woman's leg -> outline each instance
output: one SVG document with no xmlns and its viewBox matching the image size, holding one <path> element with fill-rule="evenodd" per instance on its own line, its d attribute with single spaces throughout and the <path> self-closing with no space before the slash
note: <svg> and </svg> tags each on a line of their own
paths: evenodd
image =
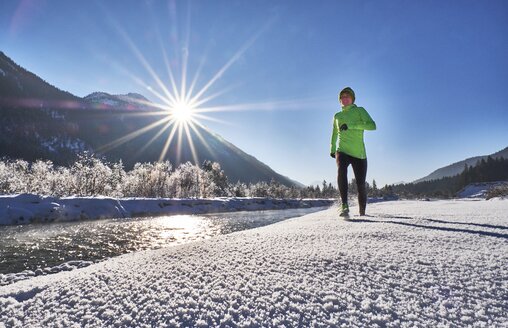
<svg viewBox="0 0 508 328">
<path fill-rule="evenodd" d="M 367 159 L 351 158 L 351 162 L 355 176 L 356 184 L 357 182 L 358 195 L 359 209 L 360 215 L 365 215 L 366 206 L 367 202 L 366 181 L 367 167 Z"/>
<path fill-rule="evenodd" d="M 338 170 L 338 176 L 337 180 L 341 198 L 342 204 L 348 204 L 348 183 L 347 170 L 350 163 L 350 156 L 344 153 L 338 152 L 336 154 L 336 159 Z"/>
</svg>

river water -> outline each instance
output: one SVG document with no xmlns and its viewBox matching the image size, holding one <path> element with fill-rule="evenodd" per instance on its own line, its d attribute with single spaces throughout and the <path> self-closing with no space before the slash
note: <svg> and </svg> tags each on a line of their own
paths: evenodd
<svg viewBox="0 0 508 328">
<path fill-rule="evenodd" d="M 35 224 L 12 226 L 0 226 L 0 274 L 12 274 L 28 270 L 35 272 L 35 275 L 55 272 L 63 270 L 54 268 L 71 262 L 76 267 L 82 266 L 108 258 L 135 251 L 165 247 L 208 238 L 218 235 L 267 225 L 290 218 L 326 209 L 322 207 L 315 208 L 259 211 L 220 213 L 200 215 L 178 215 L 155 217 L 124 219 L 113 219 L 75 222 Z"/>
</svg>

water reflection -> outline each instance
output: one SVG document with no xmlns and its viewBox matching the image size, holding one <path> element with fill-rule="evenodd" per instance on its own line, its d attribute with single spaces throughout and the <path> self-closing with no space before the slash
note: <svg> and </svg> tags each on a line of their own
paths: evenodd
<svg viewBox="0 0 508 328">
<path fill-rule="evenodd" d="M 209 230 L 211 227 L 210 221 L 201 216 L 185 215 L 177 215 L 175 216 L 170 216 L 152 219 L 154 224 L 158 224 L 160 228 L 160 240 L 165 241 L 165 240 L 182 241 L 188 237 L 191 239 L 197 239 L 204 236 L 203 235 L 209 234 Z"/>
<path fill-rule="evenodd" d="M 312 208 L 308 209 L 298 209 L 224 213 L 200 215 L 178 215 L 158 217 L 88 221 L 0 227 L 0 273 L 12 273 L 55 266 L 70 261 L 96 261 L 134 251 L 159 248 L 209 238 L 216 235 L 263 226 L 289 218 L 299 216 L 318 211 L 324 208 Z"/>
</svg>

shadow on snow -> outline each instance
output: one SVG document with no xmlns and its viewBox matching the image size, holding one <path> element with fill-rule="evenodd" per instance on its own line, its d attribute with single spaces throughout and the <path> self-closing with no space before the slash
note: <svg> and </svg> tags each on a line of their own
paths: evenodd
<svg viewBox="0 0 508 328">
<path fill-rule="evenodd" d="M 377 220 L 365 219 L 352 219 L 348 220 L 349 222 L 368 223 L 387 223 L 420 228 L 425 228 L 435 230 L 453 232 L 458 232 L 467 233 L 486 236 L 499 238 L 508 239 L 508 234 L 506 234 L 495 232 L 478 230 L 474 230 L 459 228 L 455 228 L 439 226 L 432 226 L 420 224 L 404 222 L 388 220 Z M 451 222 L 442 220 L 430 219 L 422 219 L 424 220 L 432 222 L 448 224 L 456 224 L 469 225 L 497 229 L 508 229 L 508 227 L 504 226 L 500 226 L 485 224 L 468 223 L 458 222 Z M 394 216 L 380 216 L 385 218 L 406 219 L 415 219 L 410 217 Z"/>
</svg>

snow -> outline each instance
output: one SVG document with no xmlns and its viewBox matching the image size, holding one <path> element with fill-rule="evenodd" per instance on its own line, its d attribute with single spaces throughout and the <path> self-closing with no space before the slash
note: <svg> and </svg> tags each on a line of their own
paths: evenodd
<svg viewBox="0 0 508 328">
<path fill-rule="evenodd" d="M 218 198 L 208 199 L 126 198 L 92 197 L 65 197 L 61 198 L 40 196 L 31 194 L 21 194 L 17 195 L 6 195 L 0 196 L 0 225 L 22 224 L 46 222 L 59 222 L 89 219 L 122 218 L 174 214 L 190 214 L 237 211 L 318 207 L 332 205 L 335 199 L 309 199 L 295 200 L 260 198 Z"/>
<path fill-rule="evenodd" d="M 114 108 L 129 109 L 147 109 L 151 107 L 139 102 L 149 102 L 145 97 L 139 94 L 133 93 L 129 93 L 125 95 L 112 95 L 107 93 L 101 92 L 95 92 L 83 98 L 86 100 L 96 104 L 103 105 Z"/>
<path fill-rule="evenodd" d="M 144 102 L 148 102 L 148 99 L 141 95 L 136 93 L 129 93 L 125 95 L 115 95 L 115 97 L 123 101 L 136 106 L 140 106 L 139 101 Z"/>
<path fill-rule="evenodd" d="M 496 181 L 498 182 L 493 182 L 473 183 L 468 185 L 460 191 L 458 192 L 457 196 L 461 198 L 485 198 L 488 191 L 494 188 L 499 186 L 508 185 L 508 182 L 504 181 Z"/>
<path fill-rule="evenodd" d="M 42 326 L 69 327 L 73 326 L 172 327 L 277 327 L 506 327 L 508 306 L 508 200 L 415 201 L 395 201 L 368 205 L 368 217 L 354 217 L 349 222 L 338 218 L 337 207 L 271 225 L 177 246 L 128 254 L 72 271 L 35 277 L 0 288 L 0 323 L 10 327 Z"/>
<path fill-rule="evenodd" d="M 6 75 L 5 70 L 4 72 L 1 68 L 0 70 L 0 74 L 5 77 Z"/>
<path fill-rule="evenodd" d="M 54 274 L 63 271 L 69 271 L 73 270 L 77 268 L 81 268 L 85 267 L 94 263 L 93 261 L 77 260 L 68 261 L 59 265 L 43 268 L 39 268 L 34 271 L 30 270 L 25 270 L 21 272 L 2 274 L 0 274 L 0 286 L 11 284 L 15 282 L 27 279 L 31 277 L 48 274 Z"/>
</svg>

